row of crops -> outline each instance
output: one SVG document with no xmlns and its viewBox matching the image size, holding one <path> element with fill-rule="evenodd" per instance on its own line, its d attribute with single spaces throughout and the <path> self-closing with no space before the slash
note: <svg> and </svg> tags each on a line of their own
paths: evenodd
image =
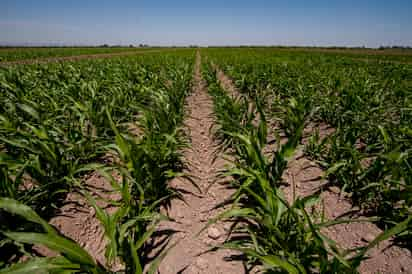
<svg viewBox="0 0 412 274">
<path fill-rule="evenodd" d="M 374 61 L 378 60 L 384 62 L 412 63 L 412 51 L 407 49 L 387 49 L 383 50 L 359 49 L 305 48 L 275 48 L 267 47 L 265 48 L 249 48 L 249 50 L 266 54 L 270 53 L 274 54 L 289 55 L 289 56 L 307 54 L 305 55 L 320 56 L 328 56 L 332 57 L 336 56 L 343 57 L 348 57 L 355 59 L 366 61 Z M 63 57 L 84 55 L 105 54 L 128 53 L 149 51 L 163 49 L 154 47 L 148 48 L 114 47 L 42 47 L 32 48 L 28 47 L 20 48 L 7 47 L 3 48 L 0 48 L 0 62 L 17 61 L 29 59 L 29 60 L 43 58 Z M 245 51 L 248 49 L 242 49 Z"/>
<path fill-rule="evenodd" d="M 151 250 L 146 241 L 155 233 L 157 222 L 167 218 L 159 213 L 159 208 L 177 193 L 166 184 L 172 177 L 181 176 L 183 165 L 180 152 L 187 142 L 181 127 L 184 116 L 184 102 L 191 89 L 195 51 L 187 50 L 179 52 L 125 57 L 109 59 L 4 68 L 0 71 L 0 273 L 108 273 L 113 262 L 120 262 L 125 273 L 141 273 L 145 270 L 154 272 L 166 249 L 154 258 L 149 259 Z M 108 241 L 106 248 L 107 265 L 100 264 L 84 249 L 48 224 L 48 220 L 55 215 L 67 195 L 72 192 L 79 192 L 94 209 Z M 106 200 L 116 211 L 110 214 L 100 207 L 99 198 L 89 193 L 84 184 L 84 178 L 91 173 L 100 173 L 121 198 L 115 201 Z M 56 252 L 59 256 L 47 258 L 37 256 L 34 247 L 40 245 Z"/>
<path fill-rule="evenodd" d="M 412 246 L 412 150 L 412 65 L 374 61 L 364 62 L 351 55 L 257 49 L 201 49 L 203 57 L 202 71 L 213 99 L 217 126 L 216 135 L 222 150 L 232 155 L 233 165 L 219 175 L 230 179 L 236 191 L 222 206 L 230 204 L 230 209 L 210 221 L 209 225 L 222 220 L 231 220 L 231 236 L 221 247 L 242 251 L 248 267 L 265 267 L 272 273 L 354 273 L 371 249 L 385 239 L 393 238 L 397 245 Z M 170 178 L 185 176 L 182 149 L 189 145 L 183 129 L 185 99 L 191 90 L 195 56 L 195 50 L 188 50 L 105 59 L 0 68 L 0 273 L 110 273 L 119 263 L 122 273 L 155 272 L 160 261 L 173 246 L 166 241 L 152 245 L 150 241 L 155 235 L 159 222 L 168 218 L 159 212 L 173 198 L 181 198 L 180 194 L 168 185 Z M 361 247 L 345 250 L 323 233 L 325 228 L 354 220 L 346 219 L 329 220 L 311 209 L 321 202 L 318 193 L 289 201 L 285 197 L 285 172 L 296 153 L 303 149 L 305 155 L 322 167 L 329 186 L 334 186 L 360 210 L 363 222 L 375 222 L 384 232 Z M 104 230 L 106 263 L 101 263 L 86 249 L 60 233 L 48 221 L 59 212 L 68 194 L 78 192 L 93 209 Z M 90 174 L 100 174 L 120 198 L 113 200 L 93 195 L 85 182 Z M 216 73 L 219 67 L 233 79 L 240 94 L 234 96 L 223 89 Z M 54 257 L 39 256 L 37 246 L 45 246 L 59 255 Z M 323 133 L 323 124 L 334 130 Z"/>
<path fill-rule="evenodd" d="M 237 48 L 233 47 L 229 47 L 223 50 L 229 52 L 232 51 L 237 51 L 238 53 L 253 52 L 256 54 L 269 55 L 272 57 L 275 55 L 280 56 L 288 56 L 289 58 L 293 56 L 298 57 L 306 56 L 307 57 L 311 56 L 316 58 L 321 57 L 343 58 L 366 62 L 396 63 L 399 64 L 410 64 L 412 61 L 412 49 L 381 49 L 359 48 L 334 48 L 332 47 L 328 48 L 306 47 L 241 47 Z M 216 51 L 222 51 L 222 48 L 212 48 L 209 48 Z"/>
<path fill-rule="evenodd" d="M 112 48 L 100 47 L 58 47 L 54 48 L 50 47 L 46 47 L 42 48 L 0 48 L 0 62 L 25 60 L 28 59 L 48 58 L 59 57 L 75 56 L 82 55 L 105 54 L 123 53 L 128 52 L 130 53 L 135 52 L 140 52 L 150 50 L 150 48 L 136 48 L 116 47 Z"/>
<path fill-rule="evenodd" d="M 354 271 L 366 257 L 366 252 L 383 240 L 393 236 L 398 245 L 411 246 L 412 226 L 412 115 L 412 66 L 377 62 L 370 63 L 355 61 L 350 57 L 337 55 L 319 55 L 308 53 L 275 53 L 269 50 L 237 49 L 229 50 L 213 49 L 205 51 L 211 64 L 205 65 L 204 74 L 215 103 L 215 111 L 220 128 L 217 134 L 223 149 L 234 155 L 234 167 L 227 170 L 224 175 L 232 177 L 237 190 L 232 199 L 233 207 L 214 220 L 229 219 L 235 222 L 232 239 L 226 242 L 225 247 L 239 250 L 246 254 L 250 266 L 265 265 L 272 270 L 282 270 L 291 273 L 345 273 Z M 281 189 L 285 182 L 282 175 L 294 153 L 303 145 L 306 157 L 312 158 L 322 167 L 329 186 L 338 186 L 343 195 L 350 198 L 353 205 L 361 209 L 362 214 L 381 227 L 385 231 L 363 247 L 343 251 L 321 232 L 323 228 L 352 220 L 332 220 L 318 219 L 308 213 L 308 209 L 319 201 L 319 194 L 298 198 L 291 203 L 287 202 Z M 231 96 L 221 88 L 216 76 L 216 65 L 225 71 L 234 81 L 240 93 L 238 98 Z M 275 150 L 267 155 L 268 134 L 288 137 L 285 143 L 278 142 Z M 332 133 L 322 134 L 320 125 L 325 124 L 334 129 Z M 309 140 L 303 141 L 303 131 L 311 129 Z"/>
</svg>

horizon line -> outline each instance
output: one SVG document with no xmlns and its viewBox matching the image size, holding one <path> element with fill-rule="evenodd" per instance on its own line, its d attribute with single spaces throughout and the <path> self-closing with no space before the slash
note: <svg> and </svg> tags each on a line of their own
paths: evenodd
<svg viewBox="0 0 412 274">
<path fill-rule="evenodd" d="M 56 47 L 56 48 L 79 47 L 102 48 L 106 47 L 113 48 L 117 47 L 120 48 L 128 48 L 132 47 L 139 48 L 169 48 L 167 47 L 182 48 L 197 47 L 201 48 L 224 47 L 261 47 L 284 48 L 323 48 L 336 49 L 340 48 L 345 49 L 412 49 L 412 46 L 408 45 L 382 45 L 375 47 L 369 47 L 362 45 L 342 46 L 344 45 L 302 45 L 270 44 L 218 44 L 204 45 L 192 43 L 187 44 L 183 45 L 176 44 L 162 45 L 151 44 L 145 43 L 114 44 L 106 43 L 87 44 L 53 43 L 33 43 L 29 42 L 25 43 L 0 43 L 0 48 L 10 48 L 14 47 L 21 48 L 30 48 L 28 47 L 41 48 Z"/>
</svg>

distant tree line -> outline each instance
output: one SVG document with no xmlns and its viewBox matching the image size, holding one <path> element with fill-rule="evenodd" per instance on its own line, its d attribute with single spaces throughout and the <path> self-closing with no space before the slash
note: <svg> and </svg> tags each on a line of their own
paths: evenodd
<svg viewBox="0 0 412 274">
<path fill-rule="evenodd" d="M 392 49 L 403 49 L 407 50 L 412 49 L 412 47 L 410 46 L 399 46 L 395 45 L 393 46 L 381 46 L 378 48 L 379 50 Z"/>
<path fill-rule="evenodd" d="M 114 45 L 104 44 L 97 47 L 106 48 L 112 48 L 125 47 L 127 46 L 121 45 Z M 127 47 L 132 48 L 137 47 L 142 48 L 151 47 L 147 44 L 140 44 L 137 46 L 136 46 L 132 44 L 131 44 Z"/>
<path fill-rule="evenodd" d="M 359 49 L 382 50 L 386 50 L 390 49 L 397 50 L 411 50 L 412 46 L 401 46 L 397 45 L 389 46 L 385 46 L 383 45 L 377 48 L 368 48 L 364 46 L 353 47 L 339 46 L 300 46 L 270 45 L 210 45 L 205 47 L 214 48 L 274 48 L 297 49 L 335 49 L 339 49 L 343 50 L 348 49 Z M 176 48 L 198 48 L 202 46 L 197 45 L 193 44 L 186 46 L 178 46 L 174 45 L 166 46 L 152 46 L 148 44 L 141 43 L 137 45 L 132 44 L 126 45 L 121 45 L 119 44 L 115 45 L 105 44 L 107 43 L 99 45 L 27 45 L 0 45 L 0 49 L 3 48 L 22 48 L 26 47 L 31 48 L 51 48 L 49 47 L 58 48 L 123 48 L 127 47 L 132 48 L 145 48 L 154 47 L 159 48 L 163 47 Z"/>
</svg>

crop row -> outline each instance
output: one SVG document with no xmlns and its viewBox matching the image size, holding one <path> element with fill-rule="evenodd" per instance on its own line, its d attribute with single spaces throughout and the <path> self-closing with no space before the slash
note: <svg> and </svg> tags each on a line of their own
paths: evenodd
<svg viewBox="0 0 412 274">
<path fill-rule="evenodd" d="M 113 263 L 120 261 L 125 273 L 141 273 L 151 263 L 151 271 L 155 270 L 164 253 L 150 261 L 148 257 L 151 250 L 146 242 L 154 232 L 158 221 L 167 218 L 159 213 L 159 207 L 176 194 L 167 184 L 168 179 L 181 175 L 182 165 L 180 149 L 187 144 L 181 128 L 185 98 L 190 91 L 194 57 L 193 50 L 179 53 L 140 56 L 57 64 L 18 66 L 0 71 L 0 198 L 0 228 L 2 232 L 0 237 L 1 273 L 47 270 L 53 273 L 108 273 Z M 66 195 L 74 191 L 80 192 L 94 209 L 104 229 L 108 242 L 106 248 L 107 265 L 101 265 L 85 250 L 69 239 L 61 235 L 45 221 L 52 217 L 61 205 Z M 116 209 L 113 215 L 98 206 L 98 199 L 86 190 L 83 178 L 91 172 L 99 172 L 122 198 L 117 201 L 105 201 Z M 32 245 L 42 245 L 62 255 L 52 258 L 36 257 Z M 20 259 L 24 254 L 26 258 L 23 264 Z"/>
<path fill-rule="evenodd" d="M 14 61 L 43 58 L 47 58 L 62 57 L 83 55 L 106 54 L 118 53 L 131 52 L 139 52 L 148 50 L 148 48 L 132 48 L 120 47 L 108 48 L 100 47 L 102 48 L 94 47 L 95 48 L 89 47 L 62 47 L 58 48 L 47 47 L 43 48 L 0 48 L 0 62 Z"/>
<path fill-rule="evenodd" d="M 410 107 L 410 67 L 398 65 L 372 65 L 334 56 L 294 55 L 277 55 L 272 52 L 261 52 L 250 50 L 224 50 L 215 49 L 206 51 L 210 59 L 233 78 L 241 94 L 236 100 L 220 88 L 213 68 L 207 66 L 205 76 L 208 81 L 210 91 L 215 99 L 215 112 L 221 129 L 218 133 L 223 148 L 228 148 L 235 155 L 234 168 L 224 173 L 233 177 L 238 190 L 232 198 L 234 207 L 220 217 L 234 219 L 238 226 L 235 235 L 241 235 L 228 242 L 224 247 L 238 249 L 248 255 L 250 265 L 263 264 L 273 270 L 282 269 L 291 273 L 339 273 L 355 271 L 365 256 L 366 251 L 384 239 L 396 235 L 400 242 L 410 241 L 412 220 L 411 215 L 411 137 L 410 133 L 411 117 L 407 111 Z M 341 251 L 334 242 L 323 234 L 321 228 L 352 221 L 339 219 L 331 222 L 311 216 L 306 210 L 316 203 L 317 195 L 296 199 L 290 205 L 283 196 L 281 187 L 284 183 L 282 176 L 291 157 L 302 142 L 303 132 L 309 125 L 313 128 L 325 123 L 334 128 L 334 132 L 322 138 L 317 131 L 311 133 L 305 149 L 307 155 L 314 158 L 324 169 L 330 183 L 338 186 L 351 197 L 354 202 L 370 214 L 379 216 L 379 224 L 386 228 L 384 232 L 364 247 L 351 250 Z M 285 135 L 288 141 L 283 145 L 279 143 L 270 157 L 265 153 L 268 132 L 275 130 L 268 125 L 273 121 L 278 125 L 276 136 Z"/>
<path fill-rule="evenodd" d="M 329 125 L 335 129 L 334 133 L 322 139 L 322 132 L 314 131 L 306 146 L 306 153 L 318 161 L 326 171 L 329 181 L 349 193 L 355 205 L 359 205 L 369 213 L 381 216 L 380 224 L 387 228 L 411 215 L 412 197 L 412 154 L 411 115 L 412 67 L 408 65 L 380 64 L 369 64 L 361 62 L 355 62 L 335 56 L 334 59 L 329 56 L 316 57 L 303 55 L 270 57 L 264 54 L 251 52 L 234 58 L 225 52 L 226 59 L 219 55 L 220 63 L 235 80 L 239 89 L 252 97 L 267 97 L 266 105 L 274 119 L 281 117 L 280 125 L 286 134 L 295 127 L 293 117 L 282 108 L 290 100 L 304 101 L 299 115 L 310 116 L 308 123 Z"/>
</svg>

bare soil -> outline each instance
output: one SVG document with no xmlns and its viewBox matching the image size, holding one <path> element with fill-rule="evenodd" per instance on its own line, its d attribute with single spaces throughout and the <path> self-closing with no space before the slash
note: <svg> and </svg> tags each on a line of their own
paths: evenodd
<svg viewBox="0 0 412 274">
<path fill-rule="evenodd" d="M 210 130 L 214 125 L 212 100 L 208 94 L 205 82 L 201 79 L 200 56 L 198 52 L 195 69 L 193 93 L 187 100 L 188 117 L 185 122 L 191 141 L 191 148 L 184 152 L 185 160 L 189 168 L 188 172 L 202 191 L 200 194 L 197 189 L 189 183 L 181 179 L 174 180 L 171 184 L 188 192 L 183 195 L 185 201 L 173 200 L 168 214 L 178 222 L 163 222 L 158 229 L 171 229 L 178 230 L 170 243 L 178 243 L 168 254 L 162 262 L 159 270 L 160 274 L 191 273 L 206 273 L 210 274 L 217 273 L 234 274 L 245 273 L 242 262 L 236 261 L 231 261 L 230 258 L 239 254 L 229 250 L 222 250 L 207 252 L 212 246 L 223 242 L 228 235 L 230 224 L 217 223 L 198 235 L 201 230 L 206 226 L 208 220 L 218 215 L 223 209 L 215 209 L 214 207 L 229 198 L 233 192 L 223 183 L 214 183 L 219 170 L 223 169 L 226 163 L 220 154 L 215 154 L 217 145 Z"/>
</svg>

